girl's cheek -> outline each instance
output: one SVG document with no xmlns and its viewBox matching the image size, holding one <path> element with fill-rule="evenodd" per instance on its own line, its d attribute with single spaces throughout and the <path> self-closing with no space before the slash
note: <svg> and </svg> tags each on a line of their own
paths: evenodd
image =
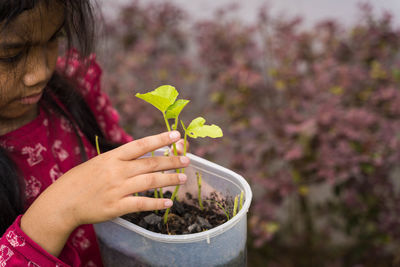
<svg viewBox="0 0 400 267">
<path fill-rule="evenodd" d="M 8 102 L 11 96 L 11 94 L 13 91 L 14 88 L 14 93 L 17 86 L 16 82 L 15 84 L 16 77 L 15 76 L 17 75 L 11 75 L 9 72 L 9 75 L 0 75 L 0 106 L 2 106 L 6 103 L 3 102 Z"/>
</svg>

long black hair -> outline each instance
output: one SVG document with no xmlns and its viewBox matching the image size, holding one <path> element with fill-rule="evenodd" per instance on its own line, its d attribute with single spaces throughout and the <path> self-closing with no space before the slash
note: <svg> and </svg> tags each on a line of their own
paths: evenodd
<svg viewBox="0 0 400 267">
<path fill-rule="evenodd" d="M 0 22 L 3 26 L 9 24 L 24 11 L 33 9 L 40 2 L 44 2 L 48 4 L 53 1 L 60 3 L 64 8 L 65 21 L 64 28 L 66 34 L 67 44 L 67 49 L 74 47 L 79 51 L 82 57 L 88 56 L 94 50 L 94 39 L 96 34 L 95 27 L 95 23 L 94 4 L 89 0 L 0 0 Z M 83 160 L 87 159 L 81 138 L 78 133 L 78 129 L 82 131 L 87 138 L 94 144 L 94 136 L 99 136 L 102 151 L 107 151 L 118 145 L 107 141 L 104 136 L 94 116 L 81 95 L 76 89 L 76 85 L 67 80 L 62 73 L 55 72 L 49 82 L 47 88 L 50 90 L 45 90 L 40 104 L 54 111 L 70 120 L 75 127 L 75 132 L 81 148 L 81 154 Z M 18 168 L 11 159 L 6 150 L 0 147 L 0 235 L 2 235 L 15 219 L 18 215 L 23 213 L 24 205 L 24 181 Z M 63 107 L 60 107 L 54 100 L 54 96 L 62 103 Z"/>
</svg>

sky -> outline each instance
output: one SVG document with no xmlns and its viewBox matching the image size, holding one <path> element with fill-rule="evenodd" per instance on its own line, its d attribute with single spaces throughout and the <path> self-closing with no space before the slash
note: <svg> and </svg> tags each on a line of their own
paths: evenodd
<svg viewBox="0 0 400 267">
<path fill-rule="evenodd" d="M 212 17 L 215 10 L 219 7 L 229 4 L 235 3 L 239 4 L 240 8 L 237 15 L 247 22 L 253 22 L 256 18 L 258 9 L 266 3 L 271 9 L 273 15 L 279 15 L 290 16 L 299 15 L 303 17 L 305 26 L 310 26 L 323 19 L 331 18 L 336 19 L 344 25 L 351 25 L 359 18 L 358 3 L 370 3 L 374 8 L 375 12 L 380 13 L 384 10 L 390 11 L 394 17 L 395 24 L 400 26 L 400 0 L 366 0 L 362 1 L 358 0 L 142 0 L 142 2 L 169 2 L 178 4 L 181 8 L 186 9 L 193 18 L 198 19 Z M 131 0 L 99 0 L 107 17 L 113 15 L 120 5 L 128 2 Z"/>
</svg>

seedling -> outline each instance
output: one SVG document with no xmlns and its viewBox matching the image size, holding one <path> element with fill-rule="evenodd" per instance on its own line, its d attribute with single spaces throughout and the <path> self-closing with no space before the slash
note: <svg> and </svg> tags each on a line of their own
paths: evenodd
<svg viewBox="0 0 400 267">
<path fill-rule="evenodd" d="M 243 199 L 244 193 L 242 190 L 240 196 L 238 195 L 235 197 L 234 202 L 233 212 L 232 217 L 233 217 L 242 209 L 243 205 Z"/>
<path fill-rule="evenodd" d="M 240 198 L 239 212 L 241 210 L 243 206 L 243 201 L 244 191 L 241 191 Z"/>
<path fill-rule="evenodd" d="M 230 218 L 229 214 L 222 204 L 216 201 L 215 200 L 216 205 L 221 208 L 224 212 L 226 216 L 228 221 L 230 220 Z"/>
<path fill-rule="evenodd" d="M 154 198 L 156 198 L 157 199 L 160 195 L 160 198 L 163 198 L 162 188 L 159 188 L 160 193 L 159 193 L 157 188 L 155 188 L 154 191 Z M 153 150 L 151 153 L 152 158 L 153 157 L 155 156 L 155 152 Z M 158 214 L 158 210 L 155 210 L 155 213 Z"/>
<path fill-rule="evenodd" d="M 173 118 L 175 121 L 172 128 L 173 130 L 177 130 L 178 122 L 179 115 L 183 109 L 189 102 L 189 100 L 180 99 L 176 100 L 176 99 L 179 94 L 175 88 L 175 87 L 169 85 L 165 85 L 159 87 L 152 91 L 144 94 L 137 93 L 135 96 L 151 104 L 155 107 L 162 112 L 163 117 L 168 131 L 171 131 L 171 127 L 168 120 Z M 173 144 L 174 155 L 177 155 L 176 145 Z"/>
<path fill-rule="evenodd" d="M 99 146 L 98 136 L 96 134 L 95 139 L 95 141 L 97 153 L 99 156 L 101 154 Z"/>
<path fill-rule="evenodd" d="M 205 119 L 201 117 L 199 117 L 195 119 L 189 124 L 188 128 L 185 128 L 185 124 L 181 121 L 182 126 L 185 132 L 184 137 L 184 150 L 183 154 L 186 155 L 187 149 L 187 137 L 189 136 L 193 138 L 204 137 L 210 137 L 214 138 L 221 137 L 223 134 L 221 128 L 216 125 L 204 125 L 205 121 Z M 179 190 L 179 186 L 180 185 L 176 186 L 174 191 L 171 197 L 171 199 L 173 202 Z M 164 216 L 164 223 L 166 223 L 168 218 L 168 215 L 170 208 L 168 208 L 165 213 Z M 185 172 L 183 168 L 182 173 Z M 200 187 L 198 188 L 201 188 L 201 184 Z"/>
<path fill-rule="evenodd" d="M 159 87 L 152 91 L 144 94 L 137 93 L 135 96 L 151 104 L 162 112 L 165 123 L 168 131 L 177 130 L 178 126 L 179 116 L 184 107 L 189 103 L 189 100 L 180 99 L 176 100 L 179 94 L 173 86 L 167 85 Z M 214 138 L 221 137 L 223 134 L 221 128 L 215 125 L 205 125 L 205 119 L 201 117 L 198 117 L 191 122 L 187 128 L 181 120 L 182 126 L 185 132 L 184 139 L 184 150 L 183 154 L 186 155 L 187 147 L 187 137 L 197 138 L 200 137 L 210 137 Z M 179 184 L 175 189 L 170 199 L 174 201 L 177 195 L 179 188 Z M 164 223 L 166 223 L 170 209 L 169 207 L 164 214 Z M 173 143 L 173 149 L 174 155 L 177 155 L 176 145 Z M 174 123 L 171 128 L 169 122 L 170 119 L 174 119 Z M 184 173 L 184 169 L 180 170 L 175 171 Z M 202 188 L 200 183 L 199 190 Z"/>
<path fill-rule="evenodd" d="M 234 204 L 232 216 L 233 217 L 237 214 L 238 202 L 238 196 L 236 196 L 234 200 Z"/>
<path fill-rule="evenodd" d="M 216 125 L 205 125 L 205 119 L 201 117 L 198 117 L 191 122 L 187 128 L 185 126 L 183 122 L 181 120 L 182 128 L 183 128 L 185 133 L 184 136 L 184 153 L 186 153 L 187 143 L 187 138 L 188 136 L 193 138 L 204 137 L 218 138 L 223 136 L 223 133 L 221 129 Z M 197 177 L 198 189 L 198 193 L 199 205 L 202 211 L 203 207 L 201 197 L 201 176 L 196 173 Z"/>
<path fill-rule="evenodd" d="M 204 207 L 203 206 L 201 193 L 202 179 L 201 174 L 198 172 L 196 172 L 197 181 L 198 185 L 198 199 L 199 205 L 201 210 L 204 210 Z"/>
<path fill-rule="evenodd" d="M 241 191 L 241 194 L 236 196 L 234 200 L 233 214 L 232 217 L 233 217 L 242 209 L 243 205 L 243 199 L 244 193 L 245 192 Z"/>
<path fill-rule="evenodd" d="M 216 201 L 211 201 L 213 202 L 220 208 L 222 209 L 226 216 L 228 221 L 232 218 L 237 215 L 238 212 L 242 209 L 243 205 L 243 197 L 244 193 L 242 190 L 241 193 L 242 194 L 235 196 L 234 202 L 234 206 L 232 212 L 232 216 L 229 216 L 229 213 L 225 207 L 220 202 Z"/>
<path fill-rule="evenodd" d="M 243 199 L 244 193 L 245 192 L 241 191 L 241 194 L 236 196 L 233 204 L 234 206 L 232 210 L 232 216 L 230 216 L 227 208 L 225 208 L 223 204 L 215 200 L 207 200 L 214 203 L 224 212 L 227 219 L 228 222 L 231 218 L 232 218 L 237 215 L 238 212 L 242 209 L 243 205 Z M 205 201 L 207 201 L 206 199 Z"/>
<path fill-rule="evenodd" d="M 154 190 L 154 198 L 156 198 L 157 200 L 158 196 L 158 190 L 156 187 Z M 155 213 L 158 214 L 158 210 L 155 210 Z"/>
</svg>

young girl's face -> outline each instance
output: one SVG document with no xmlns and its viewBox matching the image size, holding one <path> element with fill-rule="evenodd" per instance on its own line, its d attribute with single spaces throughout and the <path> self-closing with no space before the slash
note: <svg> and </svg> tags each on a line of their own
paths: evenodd
<svg viewBox="0 0 400 267">
<path fill-rule="evenodd" d="M 33 9 L 25 11 L 4 27 L 4 22 L 0 24 L 3 30 L 0 34 L 0 134 L 17 128 L 35 118 L 38 110 L 37 106 L 46 85 L 54 72 L 58 53 L 58 40 L 63 27 L 64 20 L 63 9 L 56 1 L 50 1 L 47 6 L 44 1 L 40 1 Z"/>
</svg>

